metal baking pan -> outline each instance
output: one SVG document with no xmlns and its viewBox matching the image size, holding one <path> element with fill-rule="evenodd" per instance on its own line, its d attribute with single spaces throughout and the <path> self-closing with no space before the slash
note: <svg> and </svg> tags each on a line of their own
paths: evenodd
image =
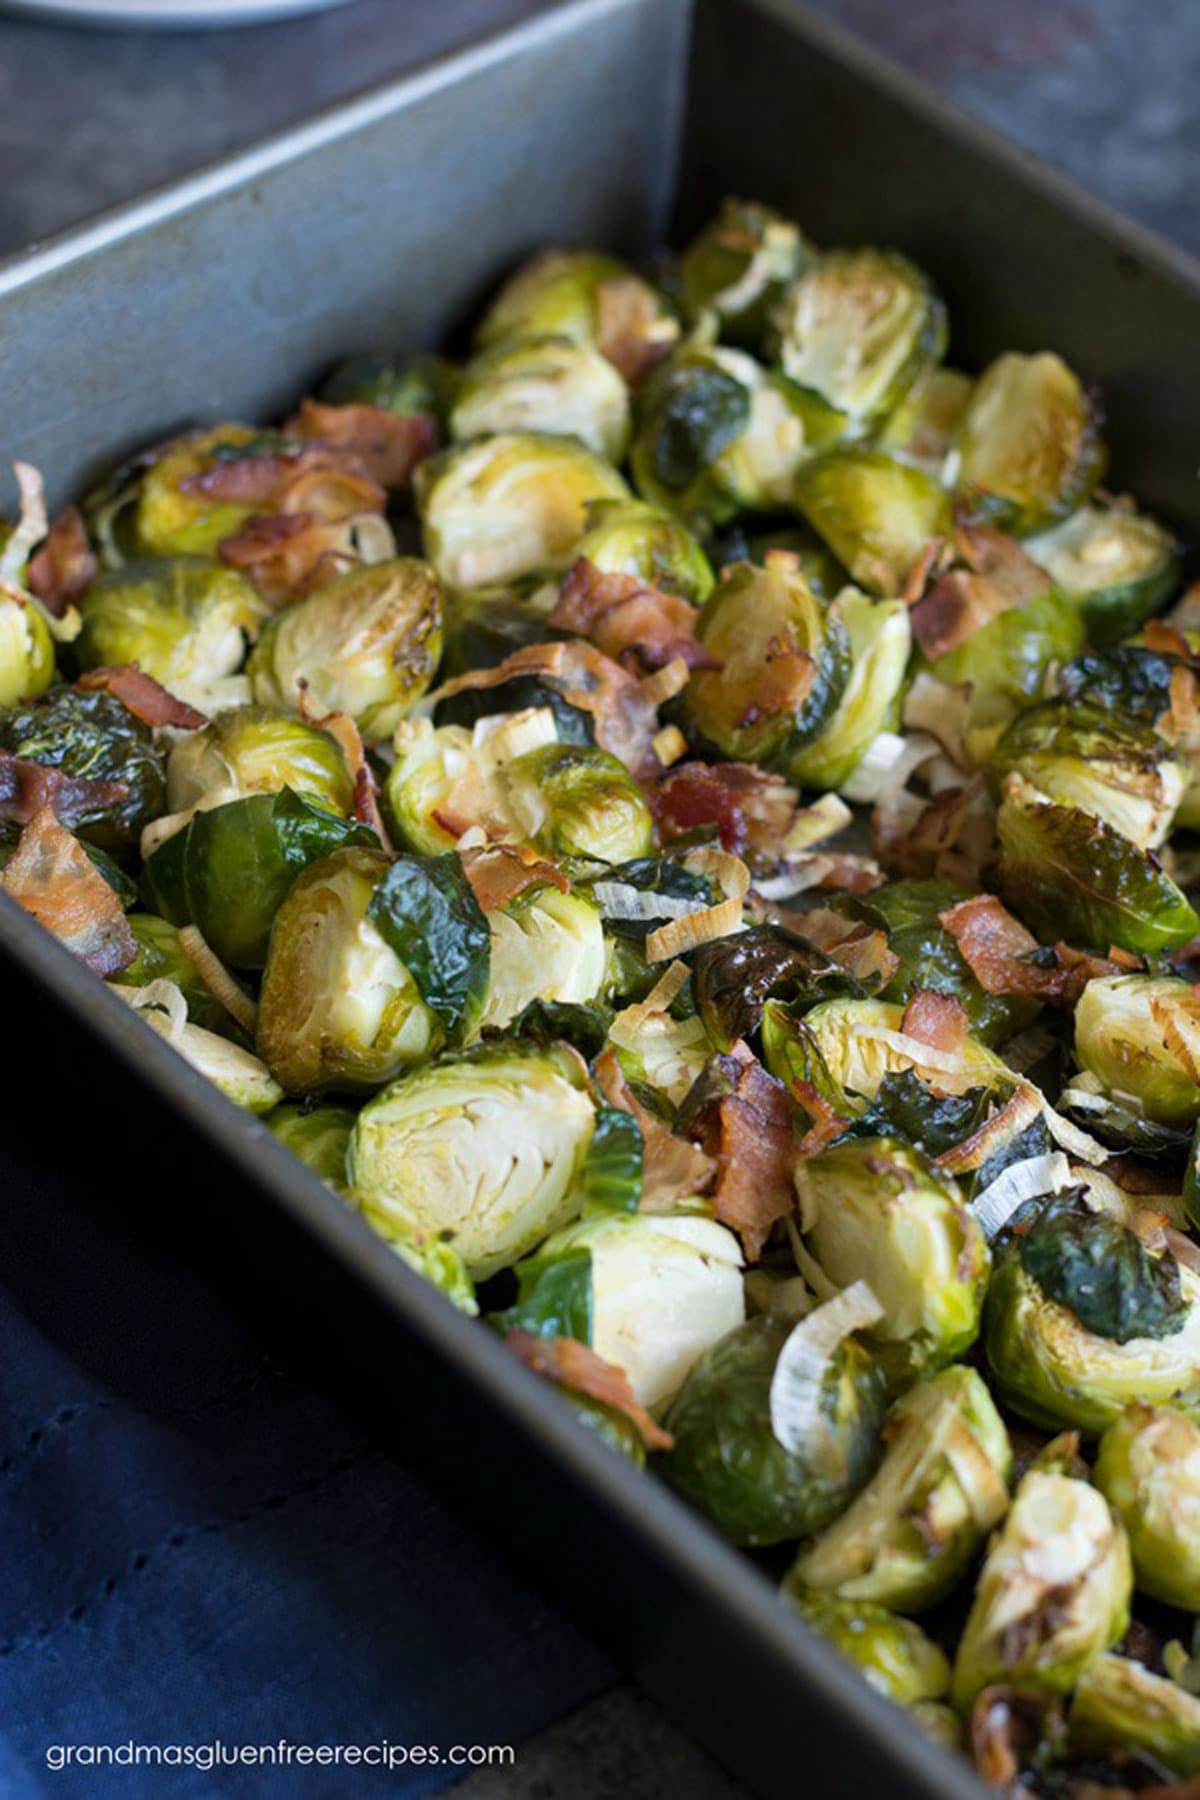
<svg viewBox="0 0 1200 1800">
<path fill-rule="evenodd" d="M 356 346 L 434 343 L 522 253 L 551 240 L 596 242 L 635 254 L 690 229 L 726 191 L 762 198 L 791 209 L 818 241 L 896 243 L 929 269 L 950 302 L 954 359 L 970 366 L 1005 348 L 1059 348 L 1106 394 L 1114 474 L 1185 536 L 1200 537 L 1199 436 L 1192 396 L 1200 386 L 1200 268 L 942 105 L 851 39 L 779 0 L 657 0 L 576 0 L 369 94 L 0 267 L 4 451 L 38 463 L 60 501 L 113 456 L 204 417 L 279 415 L 320 367 Z M 415 1275 L 254 1120 L 225 1101 L 35 923 L 0 895 L 0 938 L 9 1028 L 22 1050 L 7 1078 L 14 1105 L 68 1088 L 73 1134 L 94 1146 L 96 1204 L 132 1203 L 173 1226 L 252 1300 L 352 1360 L 358 1398 L 396 1421 L 411 1452 L 542 1574 L 667 1707 L 759 1794 L 962 1798 L 983 1788 L 785 1612 L 764 1576 L 674 1499 L 579 1428 L 548 1390 Z M 155 1192 L 141 1192 L 127 1149 L 133 1144 Z"/>
</svg>

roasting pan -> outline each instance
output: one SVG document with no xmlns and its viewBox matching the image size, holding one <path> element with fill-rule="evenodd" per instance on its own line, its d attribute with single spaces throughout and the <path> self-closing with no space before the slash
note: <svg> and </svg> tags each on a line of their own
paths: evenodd
<svg viewBox="0 0 1200 1800">
<path fill-rule="evenodd" d="M 41 466 L 56 504 L 119 454 L 205 418 L 279 416 L 323 366 L 356 347 L 429 345 L 442 338 L 520 256 L 547 242 L 579 240 L 636 255 L 687 233 L 726 192 L 758 198 L 791 210 L 817 242 L 896 244 L 928 269 L 950 303 L 953 361 L 971 368 L 1003 349 L 1059 348 L 1106 396 L 1113 476 L 1190 541 L 1200 536 L 1200 266 L 1085 196 L 821 20 L 779 0 L 577 0 L 340 105 L 296 128 L 0 266 L 1 450 Z M 73 1134 L 94 1145 L 96 1203 L 149 1206 L 246 1301 L 347 1364 L 358 1403 L 396 1425 L 407 1453 L 547 1582 L 671 1713 L 760 1795 L 965 1799 L 984 1790 L 788 1613 L 756 1566 L 578 1425 L 548 1389 L 420 1279 L 255 1120 L 226 1101 L 5 896 L 0 895 L 8 1042 L 21 1050 L 6 1080 L 13 1105 L 68 1090 Z M 155 1189 L 130 1178 L 130 1145 Z"/>
</svg>

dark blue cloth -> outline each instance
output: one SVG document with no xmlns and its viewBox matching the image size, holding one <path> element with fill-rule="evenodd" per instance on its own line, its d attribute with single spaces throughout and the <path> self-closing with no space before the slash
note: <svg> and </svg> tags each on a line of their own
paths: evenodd
<svg viewBox="0 0 1200 1800">
<path fill-rule="evenodd" d="M 0 1797 L 283 1794 L 309 1800 L 355 1793 L 429 1793 L 465 1772 L 424 1762 L 382 1774 L 368 1767 L 93 1767 L 48 1771 L 47 1747 L 73 1743 L 392 1744 L 433 1746 L 513 1744 L 611 1681 L 612 1665 L 423 1482 L 418 1466 L 403 1466 L 314 1376 L 296 1371 L 176 1252 L 105 1203 L 82 1148 L 11 1116 L 5 1121 L 4 1218 L 0 1279 Z"/>
</svg>

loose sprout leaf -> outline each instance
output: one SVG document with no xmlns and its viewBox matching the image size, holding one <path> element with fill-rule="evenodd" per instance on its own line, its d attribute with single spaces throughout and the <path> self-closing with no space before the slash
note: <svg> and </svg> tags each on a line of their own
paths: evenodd
<svg viewBox="0 0 1200 1800">
<path fill-rule="evenodd" d="M 938 1156 L 962 1143 L 982 1125 L 992 1108 L 994 1094 L 985 1087 L 975 1087 L 961 1094 L 947 1094 L 922 1081 L 913 1069 L 888 1072 L 883 1076 L 870 1110 L 854 1125 L 855 1134 L 870 1137 L 893 1130 L 929 1157 Z"/>
<path fill-rule="evenodd" d="M 715 365 L 684 364 L 666 371 L 654 396 L 658 401 L 651 461 L 654 477 L 670 492 L 683 493 L 749 425 L 751 410 L 751 393 L 737 378 Z"/>
<path fill-rule="evenodd" d="M 643 1135 L 639 1121 L 630 1113 L 613 1105 L 597 1109 L 594 1129 L 581 1174 L 585 1212 L 633 1212 L 638 1209 L 643 1180 Z"/>
<path fill-rule="evenodd" d="M 1136 1234 L 1108 1215 L 1097 1214 L 1069 1200 L 1050 1204 L 1018 1243 L 1022 1266 L 1047 1295 L 1069 1307 L 1087 1331 L 1123 1344 L 1137 1338 L 1163 1338 L 1183 1330 L 1190 1310 L 1182 1295 L 1178 1265 L 1173 1256 L 1152 1257 Z"/>
<path fill-rule="evenodd" d="M 589 1061 L 599 1054 L 607 1040 L 609 1017 L 607 1010 L 595 1002 L 583 1003 L 536 1000 L 529 1003 L 505 1029 L 505 1035 L 524 1038 L 540 1043 L 567 1042 Z"/>
<path fill-rule="evenodd" d="M 696 1004 L 714 1042 L 725 1052 L 740 1038 L 751 1037 L 761 1025 L 764 1003 L 771 998 L 791 1004 L 799 1014 L 826 998 L 863 995 L 869 990 L 810 941 L 780 926 L 764 924 L 700 946 L 695 953 L 693 976 Z"/>
<path fill-rule="evenodd" d="M 565 1336 L 585 1345 L 592 1343 L 593 1311 L 592 1255 L 588 1248 L 580 1247 L 560 1252 L 543 1260 L 535 1258 L 520 1267 L 518 1301 L 502 1312 L 491 1316 L 489 1321 L 501 1334 L 524 1330 L 547 1340 Z"/>
<path fill-rule="evenodd" d="M 426 1005 L 441 1021 L 451 1042 L 461 1042 L 483 1004 L 490 966 L 490 932 L 458 856 L 452 853 L 422 862 L 409 856 L 398 858 L 387 871 L 374 893 L 366 915 L 413 976 Z"/>
</svg>

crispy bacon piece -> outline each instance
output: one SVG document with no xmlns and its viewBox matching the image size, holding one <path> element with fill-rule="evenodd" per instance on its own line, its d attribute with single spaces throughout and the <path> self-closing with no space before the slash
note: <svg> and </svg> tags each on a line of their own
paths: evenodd
<svg viewBox="0 0 1200 1800">
<path fill-rule="evenodd" d="M 481 910 L 486 914 L 502 909 L 531 887 L 552 884 L 565 894 L 571 889 L 569 879 L 552 863 L 544 861 L 533 850 L 523 846 L 498 845 L 468 849 L 459 853 L 465 874 Z"/>
<path fill-rule="evenodd" d="M 371 478 L 383 487 L 395 490 L 409 487 L 415 466 L 437 448 L 437 422 L 432 416 L 421 414 L 402 416 L 384 408 L 366 404 L 329 405 L 305 397 L 298 412 L 284 427 L 285 435 L 351 453 Z"/>
<path fill-rule="evenodd" d="M 116 805 L 128 797 L 130 787 L 123 781 L 67 776 L 59 769 L 14 756 L 8 751 L 0 750 L 0 820 L 27 825 L 42 808 L 50 807 L 61 823 L 69 828 L 95 816 L 99 810 Z"/>
<path fill-rule="evenodd" d="M 892 873 L 919 879 L 936 878 L 961 881 L 966 885 L 978 886 L 984 870 L 995 858 L 994 814 L 977 806 L 978 782 L 945 788 L 914 814 L 880 803 L 872 814 L 872 836 L 879 858 Z"/>
<path fill-rule="evenodd" d="M 44 805 L 33 815 L 2 875 L 3 886 L 10 896 L 101 977 L 113 976 L 133 961 L 138 947 L 116 894 L 89 859 L 82 845 L 59 821 L 51 805 Z"/>
<path fill-rule="evenodd" d="M 369 475 L 359 454 L 347 447 L 315 442 L 302 449 L 224 458 L 180 480 L 180 491 L 217 501 L 254 506 L 271 504 L 273 510 L 295 512 L 314 510 L 331 517 L 328 504 L 316 508 L 309 503 L 316 488 L 328 499 L 336 495 L 338 513 L 344 517 L 348 511 L 381 510 L 387 498 L 379 484 Z M 347 492 L 355 503 L 347 508 L 342 502 Z"/>
<path fill-rule="evenodd" d="M 946 540 L 940 536 L 928 539 L 922 552 L 909 570 L 901 597 L 911 606 L 921 598 L 929 580 L 946 546 Z"/>
<path fill-rule="evenodd" d="M 620 276 L 599 283 L 596 292 L 597 346 L 631 386 L 636 386 L 670 351 L 679 335 L 678 324 L 666 314 L 660 314 L 654 292 L 636 276 Z"/>
<path fill-rule="evenodd" d="M 1156 654 L 1177 657 L 1186 664 L 1193 665 L 1198 662 L 1183 631 L 1178 626 L 1160 618 L 1149 620 L 1143 629 L 1143 638 L 1145 647 Z"/>
<path fill-rule="evenodd" d="M 853 926 L 850 935 L 830 948 L 831 957 L 861 982 L 877 977 L 879 989 L 886 987 L 899 968 L 899 958 L 890 948 L 887 935 L 881 928 L 872 928 L 864 923 Z"/>
<path fill-rule="evenodd" d="M 705 1148 L 716 1160 L 717 1180 L 713 1195 L 716 1217 L 739 1233 L 747 1260 L 756 1260 L 774 1224 L 795 1210 L 795 1193 L 792 1176 L 796 1150 L 790 1100 L 783 1084 L 767 1073 L 744 1042 L 739 1040 L 728 1055 L 714 1059 L 732 1090 L 703 1107 L 696 1122 Z"/>
<path fill-rule="evenodd" d="M 327 732 L 338 745 L 353 783 L 352 816 L 373 829 L 385 851 L 392 848 L 379 806 L 378 785 L 366 757 L 362 736 L 356 724 L 348 714 L 338 711 L 322 714 L 318 713 L 309 695 L 307 683 L 300 682 L 298 697 L 298 710 L 305 721 Z"/>
<path fill-rule="evenodd" d="M 549 1341 L 532 1333 L 517 1330 L 506 1333 L 505 1342 L 509 1350 L 533 1372 L 561 1386 L 569 1388 L 621 1413 L 635 1426 L 646 1449 L 654 1451 L 673 1449 L 675 1439 L 661 1427 L 636 1399 L 625 1370 L 599 1357 L 588 1347 L 574 1339 L 561 1337 Z"/>
<path fill-rule="evenodd" d="M 1021 607 L 1048 587 L 1048 576 L 1010 537 L 989 527 L 960 527 L 952 534 L 952 548 L 960 566 L 945 572 L 911 608 L 913 635 L 930 662 L 965 643 L 982 626 L 1005 611 Z"/>
<path fill-rule="evenodd" d="M 1060 995 L 1067 1005 L 1073 1006 L 1090 980 L 1109 977 L 1142 969 L 1145 965 L 1140 957 L 1117 946 L 1111 946 L 1107 957 L 1100 957 L 1077 949 L 1061 941 L 1054 945 L 1054 953 L 1063 977 Z"/>
<path fill-rule="evenodd" d="M 960 952 L 984 991 L 995 996 L 1025 996 L 1048 1000 L 1058 997 L 1064 987 L 1064 973 L 1060 967 L 1041 967 L 1029 961 L 1030 954 L 1038 949 L 1037 941 L 994 895 L 981 893 L 939 914 L 939 922 L 953 938 Z"/>
<path fill-rule="evenodd" d="M 795 1158 L 803 1160 L 808 1159 L 826 1149 L 849 1129 L 852 1121 L 840 1115 L 812 1084 L 797 1078 L 792 1083 L 793 1093 L 811 1122 L 795 1149 Z"/>
<path fill-rule="evenodd" d="M 85 673 L 75 685 L 85 691 L 100 689 L 110 692 L 140 721 L 152 727 L 169 726 L 186 730 L 199 729 L 207 723 L 207 716 L 172 694 L 135 663 L 101 666 Z"/>
<path fill-rule="evenodd" d="M 690 669 L 717 668 L 721 666 L 693 636 L 699 610 L 686 600 L 663 592 L 632 575 L 599 570 L 588 558 L 579 557 L 565 578 L 549 622 L 553 627 L 586 637 L 607 655 L 636 671 L 660 668 L 681 657 Z"/>
<path fill-rule="evenodd" d="M 716 1171 L 714 1162 L 702 1149 L 672 1132 L 637 1100 L 622 1071 L 615 1049 L 610 1045 L 601 1052 L 592 1067 L 596 1084 L 608 1104 L 630 1113 L 639 1122 L 643 1137 L 643 1188 L 639 1209 L 649 1212 L 664 1211 L 685 1196 L 702 1193 L 711 1185 Z"/>
<path fill-rule="evenodd" d="M 716 826 L 723 849 L 739 856 L 748 850 L 774 861 L 796 813 L 797 792 L 779 776 L 745 763 L 710 764 L 689 760 L 646 788 L 646 797 L 665 841 L 707 826 Z"/>
<path fill-rule="evenodd" d="M 86 593 L 96 575 L 97 564 L 89 542 L 82 515 L 75 505 L 65 508 L 54 521 L 45 540 L 28 562 L 27 581 L 30 590 L 54 617 L 62 618 Z"/>
<path fill-rule="evenodd" d="M 950 1055 L 960 1054 L 966 1043 L 970 1024 L 967 1014 L 958 998 L 931 990 L 918 988 L 912 994 L 904 1010 L 900 1029 L 904 1034 L 929 1047 Z"/>
</svg>

